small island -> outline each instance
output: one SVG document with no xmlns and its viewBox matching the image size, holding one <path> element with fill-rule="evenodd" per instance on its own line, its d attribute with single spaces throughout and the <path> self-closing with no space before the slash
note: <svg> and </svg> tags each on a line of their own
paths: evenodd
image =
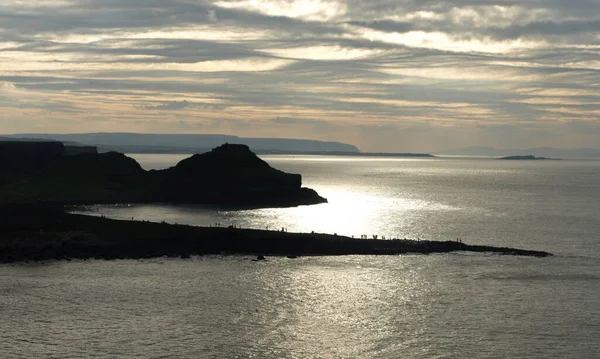
<svg viewBox="0 0 600 359">
<path fill-rule="evenodd" d="M 556 159 L 544 157 L 538 157 L 531 155 L 516 155 L 514 156 L 509 156 L 498 158 L 500 160 L 554 160 Z"/>
</svg>

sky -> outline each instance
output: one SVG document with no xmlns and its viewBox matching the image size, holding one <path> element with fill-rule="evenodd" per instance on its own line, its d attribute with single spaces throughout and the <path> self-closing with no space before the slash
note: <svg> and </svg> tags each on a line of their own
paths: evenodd
<svg viewBox="0 0 600 359">
<path fill-rule="evenodd" d="M 253 137 L 283 137 L 337 141 L 354 144 L 364 151 L 438 151 L 476 145 L 509 148 L 548 146 L 569 148 L 600 147 L 600 2 L 596 0 L 534 0 L 512 1 L 484 0 L 129 0 L 1 0 L 0 5 L 0 133 L 142 132 L 147 133 L 214 133 Z"/>
</svg>

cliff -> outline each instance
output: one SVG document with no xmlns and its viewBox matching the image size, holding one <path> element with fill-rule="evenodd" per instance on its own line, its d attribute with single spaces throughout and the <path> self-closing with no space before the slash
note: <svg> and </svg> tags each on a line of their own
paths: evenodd
<svg viewBox="0 0 600 359">
<path fill-rule="evenodd" d="M 272 206 L 287 206 L 291 205 L 321 203 L 327 201 L 312 190 L 301 187 L 302 182 L 300 174 L 289 174 L 273 168 L 254 154 L 247 145 L 231 144 L 224 144 L 207 153 L 194 155 L 189 158 L 183 160 L 174 167 L 166 171 L 165 179 L 161 184 L 156 194 L 156 198 L 161 201 L 229 205 Z"/>
<path fill-rule="evenodd" d="M 147 174 L 136 161 L 119 153 L 111 152 L 102 154 L 92 153 L 83 153 L 78 155 L 60 156 L 48 167 L 26 181 L 21 181 L 0 187 L 0 201 L 15 202 L 34 202 L 38 201 L 66 203 L 100 203 L 138 201 L 144 197 L 148 185 Z"/>
<path fill-rule="evenodd" d="M 97 147 L 93 146 L 74 145 L 66 143 L 65 142 L 66 155 L 75 155 L 83 153 L 98 153 L 98 151 Z"/>
<path fill-rule="evenodd" d="M 59 142 L 32 142 L 10 141 L 2 141 L 0 144 L 0 185 L 19 180 L 25 179 L 38 174 L 50 166 L 62 156 L 66 151 L 64 145 Z"/>
<path fill-rule="evenodd" d="M 14 181 L 10 183 L 0 184 L 0 202 L 51 202 L 77 204 L 132 202 L 163 202 L 220 205 L 247 207 L 282 207 L 322 203 L 327 201 L 313 190 L 301 187 L 301 175 L 290 174 L 274 169 L 258 157 L 245 145 L 230 145 L 226 144 L 202 155 L 195 155 L 182 161 L 174 167 L 160 171 L 146 171 L 134 160 L 120 153 L 112 152 L 98 154 L 94 151 L 69 156 L 56 154 L 51 162 L 26 181 Z M 39 152 L 46 147 L 41 146 Z"/>
</svg>

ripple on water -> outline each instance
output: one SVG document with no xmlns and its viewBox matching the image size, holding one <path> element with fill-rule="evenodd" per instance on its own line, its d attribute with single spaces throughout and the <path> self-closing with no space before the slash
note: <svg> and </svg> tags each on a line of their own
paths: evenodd
<svg viewBox="0 0 600 359">
<path fill-rule="evenodd" d="M 523 357 L 591 357 L 599 330 L 598 286 L 590 285 L 594 278 L 579 279 L 560 272 L 581 270 L 560 267 L 567 262 L 500 256 L 418 255 L 378 257 L 374 256 L 271 258 L 264 262 L 253 262 L 244 257 L 197 257 L 187 260 L 176 259 L 56 262 L 47 266 L 0 266 L 0 306 L 2 313 L 0 350 L 4 357 L 161 357 L 335 357 L 409 357 L 413 358 L 452 357 L 504 358 Z M 527 276 L 531 271 L 539 279 L 531 280 Z M 508 273 L 509 281 L 498 273 Z"/>
</svg>

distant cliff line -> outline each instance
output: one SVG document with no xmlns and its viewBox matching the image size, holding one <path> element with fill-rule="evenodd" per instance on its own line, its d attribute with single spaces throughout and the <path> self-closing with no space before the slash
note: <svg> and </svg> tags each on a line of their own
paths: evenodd
<svg viewBox="0 0 600 359">
<path fill-rule="evenodd" d="M 206 152 L 224 143 L 237 144 L 244 144 L 248 146 L 256 153 L 314 153 L 360 153 L 359 149 L 353 145 L 344 143 L 301 139 L 279 138 L 249 138 L 227 135 L 197 134 L 154 134 L 132 133 L 90 133 L 68 134 L 40 134 L 29 133 L 23 134 L 0 135 L 0 139 L 5 138 L 14 138 L 49 140 L 53 140 L 70 143 L 74 142 L 89 146 L 97 146 L 100 152 L 116 151 L 126 153 L 199 153 Z"/>
<path fill-rule="evenodd" d="M 177 134 L 106 133 L 56 134 L 33 134 L 22 134 L 0 135 L 0 141 L 57 141 L 71 147 L 81 146 L 96 147 L 100 153 L 113 151 L 125 153 L 166 154 L 192 154 L 209 152 L 214 148 L 224 143 L 248 145 L 254 153 L 261 155 L 321 155 L 344 156 L 385 157 L 404 157 L 433 158 L 433 155 L 426 153 L 390 152 L 362 152 L 355 146 L 343 143 L 300 139 L 272 138 L 247 138 L 225 135 Z"/>
</svg>

